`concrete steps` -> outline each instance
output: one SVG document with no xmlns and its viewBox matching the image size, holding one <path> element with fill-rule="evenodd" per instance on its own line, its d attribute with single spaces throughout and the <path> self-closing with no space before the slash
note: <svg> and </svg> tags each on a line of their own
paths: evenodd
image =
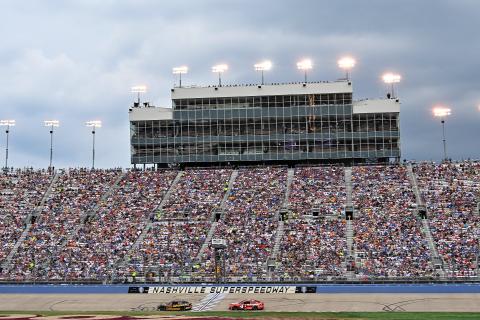
<svg viewBox="0 0 480 320">
<path fill-rule="evenodd" d="M 350 167 L 346 167 L 345 170 L 345 176 L 346 196 L 346 206 L 349 207 L 353 207 L 352 194 L 353 187 L 352 186 L 352 168 Z"/>
<path fill-rule="evenodd" d="M 272 252 L 269 258 L 276 259 L 277 256 L 280 250 L 281 241 L 284 234 L 284 222 L 280 220 L 277 228 L 276 233 L 274 244 Z"/>
<path fill-rule="evenodd" d="M 166 203 L 167 202 L 176 186 L 183 175 L 184 172 L 183 171 L 179 171 L 177 174 L 177 175 L 172 183 L 169 188 L 167 192 L 160 203 L 154 211 L 155 212 L 161 211 L 161 210 Z"/>
<path fill-rule="evenodd" d="M 286 208 L 288 207 L 289 202 L 289 198 L 291 191 L 291 186 L 294 176 L 294 168 L 289 168 L 287 172 L 287 176 L 286 189 L 284 202 L 283 207 Z"/>
<path fill-rule="evenodd" d="M 195 261 L 200 261 L 202 256 L 209 245 L 210 244 L 215 232 L 218 222 L 212 222 L 208 233 L 197 255 L 195 259 L 197 260 Z"/>
<path fill-rule="evenodd" d="M 347 220 L 346 223 L 346 230 L 347 248 L 347 256 L 354 256 L 353 243 L 353 225 L 352 220 Z"/>
<path fill-rule="evenodd" d="M 432 266 L 441 277 L 444 278 L 446 273 L 444 267 L 444 263 L 442 259 L 439 255 L 436 246 L 435 242 L 432 236 L 428 218 L 423 218 L 421 220 L 422 226 L 422 230 L 426 240 L 430 253 Z M 417 207 L 417 215 L 419 214 L 419 210 L 424 210 L 428 217 L 427 210 L 424 200 L 419 189 L 417 179 L 415 174 L 414 174 L 412 165 L 409 163 L 407 166 L 407 175 L 412 186 L 413 191 L 415 195 Z"/>
<path fill-rule="evenodd" d="M 218 222 L 215 221 L 215 217 L 217 213 L 220 213 L 220 219 L 224 219 L 225 209 L 226 203 L 233 187 L 235 181 L 238 175 L 238 170 L 233 170 L 228 183 L 227 190 L 224 195 L 218 209 L 214 210 L 212 213 L 211 221 L 212 221 L 209 231 L 196 257 L 196 260 L 199 261 L 211 242 L 215 232 Z"/>
</svg>

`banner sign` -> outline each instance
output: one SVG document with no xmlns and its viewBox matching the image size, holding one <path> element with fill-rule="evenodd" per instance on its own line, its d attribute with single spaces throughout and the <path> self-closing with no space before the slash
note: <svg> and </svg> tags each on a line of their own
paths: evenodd
<svg viewBox="0 0 480 320">
<path fill-rule="evenodd" d="M 309 290 L 306 290 L 306 287 L 286 286 L 157 286 L 151 287 L 129 287 L 128 293 L 137 293 L 160 294 L 206 294 L 215 293 L 260 294 L 287 294 L 312 292 L 312 288 L 309 287 Z"/>
</svg>

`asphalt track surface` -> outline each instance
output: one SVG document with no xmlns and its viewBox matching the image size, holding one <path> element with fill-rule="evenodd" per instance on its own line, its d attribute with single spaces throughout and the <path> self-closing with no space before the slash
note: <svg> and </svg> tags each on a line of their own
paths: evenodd
<svg viewBox="0 0 480 320">
<path fill-rule="evenodd" d="M 228 294 L 206 310 L 213 311 L 226 311 L 229 303 L 247 299 L 256 299 L 264 301 L 267 311 L 301 311 L 334 312 L 349 311 L 353 312 L 370 311 L 393 311 L 397 312 L 408 311 L 469 312 L 480 312 L 480 293 L 443 293 L 439 294 L 429 293 L 358 293 L 354 294 L 344 293 L 329 294 L 256 294 L 252 295 Z M 9 311 L 80 311 L 84 312 L 93 311 L 145 311 L 154 310 L 158 304 L 168 302 L 172 300 L 186 300 L 195 305 L 207 296 L 203 294 L 174 295 L 170 294 L 0 294 L 0 310 Z"/>
</svg>

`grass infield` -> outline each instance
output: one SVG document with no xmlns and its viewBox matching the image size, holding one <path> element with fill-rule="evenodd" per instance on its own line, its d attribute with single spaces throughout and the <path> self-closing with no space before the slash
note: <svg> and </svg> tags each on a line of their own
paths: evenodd
<svg viewBox="0 0 480 320">
<path fill-rule="evenodd" d="M 198 312 L 129 312 L 113 311 L 85 312 L 51 311 L 0 311 L 0 320 L 4 315 L 27 314 L 34 314 L 40 316 L 58 316 L 81 315 L 112 315 L 122 317 L 157 315 L 182 316 L 186 318 L 193 317 L 203 317 L 207 318 L 211 317 L 230 318 L 255 318 L 276 319 L 280 318 L 289 319 L 316 319 L 320 320 L 339 319 L 374 319 L 397 320 L 413 320 L 417 319 L 421 320 L 454 319 L 480 319 L 480 313 L 464 312 L 267 312 L 242 312 L 220 311 Z"/>
</svg>

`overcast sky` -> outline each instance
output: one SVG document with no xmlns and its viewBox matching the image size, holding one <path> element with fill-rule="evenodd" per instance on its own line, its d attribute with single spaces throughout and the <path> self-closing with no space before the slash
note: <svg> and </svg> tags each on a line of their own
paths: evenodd
<svg viewBox="0 0 480 320">
<path fill-rule="evenodd" d="M 209 85 L 216 83 L 216 76 L 209 71 L 212 65 L 219 62 L 229 63 L 230 69 L 223 77 L 224 83 L 251 83 L 260 81 L 252 65 L 265 57 L 272 60 L 274 67 L 266 76 L 266 82 L 300 81 L 303 75 L 294 67 L 298 58 L 309 57 L 314 61 L 314 68 L 309 74 L 309 80 L 334 80 L 343 75 L 336 67 L 337 57 L 346 54 L 354 55 L 358 61 L 353 73 L 355 99 L 384 96 L 386 91 L 380 77 L 384 71 L 399 72 L 403 78 L 398 90 L 401 101 L 402 158 L 436 160 L 442 156 L 441 123 L 432 117 L 431 106 L 440 103 L 451 106 L 452 114 L 446 121 L 448 152 L 453 159 L 480 158 L 480 84 L 477 77 L 480 72 L 480 1 L 473 0 L 331 1 L 168 1 L 127 0 L 40 1 L 6 0 L 0 2 L 0 119 L 15 119 L 17 123 L 10 136 L 10 165 L 19 166 L 47 167 L 49 159 L 49 134 L 42 121 L 46 119 L 58 119 L 62 124 L 55 133 L 54 163 L 58 167 L 90 166 L 91 160 L 91 134 L 83 122 L 93 119 L 101 119 L 105 125 L 97 132 L 97 164 L 102 167 L 129 166 L 129 139 L 128 108 L 134 97 L 129 91 L 132 85 L 145 84 L 150 88 L 145 97 L 156 105 L 170 106 L 170 89 L 175 81 L 171 67 L 186 64 L 191 68 L 183 84 Z M 0 142 L 3 166 L 5 137 L 3 132 Z"/>
</svg>

